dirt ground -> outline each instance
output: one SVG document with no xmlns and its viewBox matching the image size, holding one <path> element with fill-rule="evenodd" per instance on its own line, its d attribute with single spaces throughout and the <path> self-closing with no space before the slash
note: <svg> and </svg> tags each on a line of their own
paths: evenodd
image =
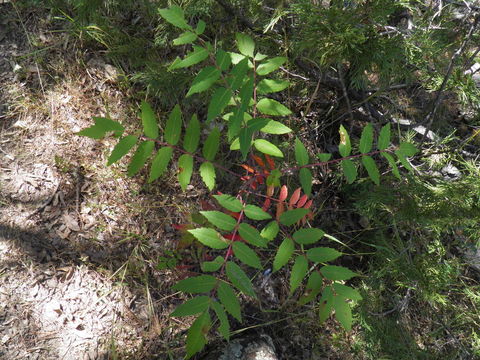
<svg viewBox="0 0 480 360">
<path fill-rule="evenodd" d="M 97 54 L 82 54 L 80 61 L 75 42 L 67 33 L 53 31 L 43 18 L 27 12 L 20 16 L 9 3 L 0 5 L 0 359 L 94 359 L 113 358 L 115 354 L 142 358 L 149 350 L 149 340 L 163 332 L 160 342 L 169 341 L 169 326 L 160 327 L 160 322 L 168 320 L 169 307 L 157 297 L 172 279 L 168 271 L 155 271 L 155 264 L 142 263 L 142 251 L 154 252 L 167 247 L 171 232 L 164 230 L 164 224 L 172 215 L 166 215 L 167 196 L 160 195 L 146 202 L 142 194 L 142 185 L 123 176 L 118 168 L 106 169 L 104 150 L 110 146 L 74 135 L 81 129 L 91 125 L 92 117 L 105 115 L 106 108 L 112 118 L 138 121 L 117 85 L 115 69 Z M 133 275 L 138 284 L 135 289 L 125 286 L 125 279 Z M 141 283 L 142 276 L 150 265 L 149 273 L 157 277 Z M 160 284 L 155 291 L 155 296 L 148 296 L 151 282 Z"/>
</svg>

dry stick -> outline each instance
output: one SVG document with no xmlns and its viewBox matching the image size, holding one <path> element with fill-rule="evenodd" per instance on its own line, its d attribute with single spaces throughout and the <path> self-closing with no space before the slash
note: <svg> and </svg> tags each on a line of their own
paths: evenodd
<svg viewBox="0 0 480 360">
<path fill-rule="evenodd" d="M 419 145 L 421 146 L 425 140 L 426 136 L 430 131 L 438 109 L 443 97 L 443 93 L 453 70 L 453 68 L 455 61 L 465 50 L 467 45 L 474 33 L 474 31 L 478 24 L 480 20 L 480 14 L 477 14 L 472 24 L 466 37 L 458 50 L 452 56 L 448 67 L 447 72 L 439 89 L 432 110 L 425 119 L 425 121 L 427 124 L 425 131 Z"/>
</svg>

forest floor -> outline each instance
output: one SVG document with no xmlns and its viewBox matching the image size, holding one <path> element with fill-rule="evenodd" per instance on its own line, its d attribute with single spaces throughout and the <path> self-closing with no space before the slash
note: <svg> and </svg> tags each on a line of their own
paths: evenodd
<svg viewBox="0 0 480 360">
<path fill-rule="evenodd" d="M 188 268 L 195 255 L 195 249 L 182 251 L 180 259 L 176 251 L 179 236 L 172 225 L 184 222 L 188 210 L 209 197 L 201 186 L 191 186 L 183 193 L 171 174 L 152 185 L 147 185 L 142 176 L 132 179 L 125 176 L 123 163 L 109 167 L 105 166 L 108 154 L 113 145 L 111 140 L 96 141 L 75 135 L 78 131 L 91 125 L 93 116 L 107 116 L 120 121 L 128 128 L 135 129 L 138 125 L 137 105 L 129 101 L 134 90 L 123 84 L 121 71 L 111 63 L 102 51 L 82 47 L 77 36 L 53 26 L 47 14 L 19 13 L 9 3 L 0 5 L 0 358 L 5 359 L 140 359 L 179 359 L 183 349 L 184 334 L 191 322 L 168 317 L 180 300 L 169 287 L 187 273 L 176 269 L 177 262 Z M 272 337 L 280 359 L 365 359 L 370 346 L 390 360 L 393 346 L 404 346 L 400 359 L 436 359 L 426 351 L 435 347 L 434 353 L 459 353 L 458 358 L 469 359 L 468 335 L 478 336 L 469 323 L 461 323 L 456 334 L 456 320 L 450 312 L 446 325 L 434 307 L 416 307 L 416 298 L 402 288 L 403 293 L 390 295 L 397 303 L 392 319 L 380 310 L 385 308 L 380 295 L 360 308 L 361 323 L 348 335 L 333 321 L 312 327 L 316 315 L 313 311 L 301 317 L 287 312 L 278 318 L 253 309 L 242 329 L 263 328 Z M 358 226 L 359 219 L 348 217 L 342 231 L 349 232 L 354 225 L 362 230 L 369 225 Z M 458 301 L 467 308 L 480 306 L 478 295 L 472 295 L 472 300 Z M 480 319 L 478 311 L 471 316 L 473 324 Z M 278 278 L 276 286 L 284 286 L 285 278 Z M 340 222 L 331 215 L 331 222 Z"/>
</svg>

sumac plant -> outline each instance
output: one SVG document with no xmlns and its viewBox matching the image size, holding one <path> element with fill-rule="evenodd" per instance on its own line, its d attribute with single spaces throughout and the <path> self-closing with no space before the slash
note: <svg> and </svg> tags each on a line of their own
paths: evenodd
<svg viewBox="0 0 480 360">
<path fill-rule="evenodd" d="M 144 131 L 140 134 L 124 134 L 124 128 L 119 122 L 106 118 L 94 118 L 95 124 L 78 134 L 99 140 L 110 133 L 119 140 L 108 158 L 108 165 L 115 163 L 136 147 L 128 166 L 127 175 L 134 176 L 149 162 L 150 168 L 148 181 L 153 182 L 163 174 L 173 159 L 177 159 L 179 185 L 185 190 L 197 165 L 201 177 L 209 191 L 216 187 L 216 171 L 226 171 L 239 178 L 238 194 L 231 195 L 219 193 L 213 196 L 217 204 L 202 212 L 204 226 L 185 230 L 207 249 L 209 260 L 200 263 L 201 274 L 181 280 L 172 289 L 186 293 L 189 299 L 177 307 L 171 315 L 178 317 L 192 316 L 196 318 L 187 333 L 186 350 L 188 359 L 202 349 L 214 324 L 218 324 L 217 330 L 226 340 L 230 338 L 230 316 L 241 322 L 242 314 L 239 293 L 256 300 L 257 293 L 251 279 L 263 271 L 276 273 L 281 270 L 289 275 L 289 299 L 295 299 L 299 307 L 309 303 L 316 304 L 320 321 L 325 321 L 332 312 L 345 329 L 350 330 L 352 326 L 351 302 L 361 300 L 359 292 L 344 283 L 358 274 L 335 263 L 342 253 L 326 244 L 327 240 L 337 240 L 319 228 L 310 225 L 314 217 L 311 200 L 312 174 L 310 168 L 318 166 L 333 166 L 343 173 L 348 183 L 356 181 L 358 165 L 362 164 L 373 183 L 380 184 L 380 174 L 374 159 L 386 159 L 394 175 L 400 178 L 398 162 L 411 172 L 412 168 L 407 158 L 417 153 L 415 147 L 409 143 L 392 146 L 389 123 L 382 128 L 375 143 L 373 126 L 369 124 L 362 131 L 357 154 L 353 154 L 349 133 L 340 126 L 339 157 L 333 159 L 332 154 L 322 154 L 312 157 L 299 139 L 294 142 L 294 165 L 279 161 L 284 158 L 284 153 L 275 143 L 275 139 L 293 131 L 280 120 L 292 113 L 286 106 L 268 97 L 271 93 L 282 91 L 290 85 L 287 81 L 274 78 L 270 75 L 288 60 L 284 57 L 269 57 L 256 51 L 254 41 L 246 34 L 236 34 L 238 52 L 229 52 L 215 47 L 202 37 L 206 25 L 201 19 L 194 28 L 186 20 L 181 8 L 174 6 L 158 11 L 165 20 L 183 31 L 173 43 L 191 48 L 183 59 L 177 58 L 170 66 L 170 71 L 205 64 L 194 78 L 186 97 L 208 91 L 211 95 L 206 117 L 201 119 L 195 114 L 184 120 L 180 105 L 176 105 L 167 118 L 161 134 L 155 112 L 147 102 L 142 102 L 140 115 Z M 243 163 L 234 171 L 235 166 L 227 167 L 216 161 L 220 145 L 228 143 L 231 150 L 238 151 Z M 291 192 L 282 183 L 282 176 L 297 176 L 301 187 Z"/>
</svg>

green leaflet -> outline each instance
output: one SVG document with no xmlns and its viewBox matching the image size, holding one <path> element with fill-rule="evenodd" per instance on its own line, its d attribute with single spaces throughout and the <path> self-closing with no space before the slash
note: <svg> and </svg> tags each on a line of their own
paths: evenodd
<svg viewBox="0 0 480 360">
<path fill-rule="evenodd" d="M 189 329 L 187 333 L 186 346 L 186 359 L 188 359 L 203 349 L 207 342 L 206 335 L 211 327 L 211 319 L 208 311 L 206 311 L 198 317 L 194 322 Z"/>
<path fill-rule="evenodd" d="M 212 301 L 211 306 L 218 318 L 220 323 L 218 330 L 223 337 L 228 341 L 230 337 L 230 327 L 227 315 L 224 308 L 220 303 L 216 301 Z"/>
<path fill-rule="evenodd" d="M 221 72 L 213 66 L 207 66 L 200 71 L 195 78 L 192 83 L 191 87 L 188 92 L 186 96 L 187 97 L 196 93 L 199 93 L 208 90 L 220 77 Z"/>
<path fill-rule="evenodd" d="M 187 127 L 183 141 L 183 146 L 186 151 L 190 153 L 195 152 L 198 146 L 200 135 L 200 124 L 198 120 L 196 115 L 194 114 L 191 119 Z"/>
<path fill-rule="evenodd" d="M 247 265 L 258 269 L 262 269 L 261 261 L 256 253 L 249 247 L 244 243 L 239 241 L 235 241 L 232 246 L 234 254 L 240 261 Z"/>
<path fill-rule="evenodd" d="M 262 220 L 271 219 L 271 215 L 262 210 L 260 207 L 253 205 L 246 205 L 244 209 L 244 212 L 247 217 L 253 220 Z"/>
<path fill-rule="evenodd" d="M 292 235 L 293 239 L 299 244 L 305 244 L 303 245 L 313 244 L 317 242 L 319 240 L 325 235 L 324 231 L 321 230 L 316 228 L 305 228 L 297 231 Z"/>
<path fill-rule="evenodd" d="M 340 125 L 339 134 L 340 132 L 340 137 L 339 150 L 340 154 L 342 157 L 346 157 L 350 155 L 351 151 L 351 145 L 350 138 L 347 131 L 346 130 L 343 126 L 344 125 Z"/>
<path fill-rule="evenodd" d="M 331 159 L 332 155 L 333 154 L 327 153 L 320 153 L 322 154 L 317 154 L 317 158 L 322 162 L 327 162 Z"/>
<path fill-rule="evenodd" d="M 373 140 L 373 127 L 371 123 L 367 124 L 362 131 L 362 135 L 361 135 L 359 147 L 360 153 L 364 154 L 370 152 L 372 148 Z"/>
<path fill-rule="evenodd" d="M 261 236 L 269 241 L 271 241 L 278 235 L 279 231 L 279 226 L 277 222 L 278 221 L 272 221 L 266 225 L 261 231 L 260 234 Z"/>
<path fill-rule="evenodd" d="M 362 163 L 366 169 L 368 174 L 371 179 L 376 185 L 380 185 L 380 176 L 379 171 L 376 165 L 374 160 L 369 156 L 362 156 Z"/>
<path fill-rule="evenodd" d="M 391 130 L 390 131 L 391 126 L 388 122 L 385 126 L 383 126 L 380 132 L 377 144 L 377 148 L 380 150 L 384 150 L 388 148 L 390 144 Z"/>
<path fill-rule="evenodd" d="M 183 191 L 185 191 L 187 187 L 190 182 L 193 171 L 193 158 L 191 155 L 187 154 L 182 154 L 184 155 L 181 155 L 178 161 L 179 172 L 178 173 L 178 180 Z"/>
<path fill-rule="evenodd" d="M 315 263 L 322 263 L 332 261 L 336 259 L 342 255 L 342 253 L 334 249 L 326 247 L 316 247 L 318 248 L 313 248 L 308 250 L 306 254 L 308 259 Z"/>
<path fill-rule="evenodd" d="M 158 11 L 161 16 L 168 22 L 177 27 L 188 30 L 192 28 L 187 24 L 187 23 L 184 17 L 184 13 L 182 9 L 178 6 L 174 5 L 169 8 L 163 9 L 159 9 Z"/>
<path fill-rule="evenodd" d="M 255 46 L 253 39 L 249 36 L 245 34 L 240 33 L 236 33 L 236 40 L 238 49 L 240 53 L 246 56 L 253 58 Z"/>
<path fill-rule="evenodd" d="M 127 176 L 133 176 L 138 173 L 145 163 L 148 158 L 151 154 L 154 148 L 154 141 L 143 141 L 138 147 L 131 160 L 127 170 Z"/>
<path fill-rule="evenodd" d="M 177 58 L 169 67 L 168 70 L 172 70 L 189 67 L 201 62 L 207 58 L 209 53 L 207 49 L 199 46 L 193 46 L 193 51 L 189 53 L 182 59 Z"/>
<path fill-rule="evenodd" d="M 206 296 L 198 296 L 191 299 L 180 305 L 172 312 L 171 316 L 179 317 L 188 316 L 194 315 L 202 312 L 208 309 L 211 301 L 210 297 Z"/>
<path fill-rule="evenodd" d="M 298 208 L 296 209 L 290 210 L 285 212 L 281 215 L 279 219 L 280 223 L 286 226 L 290 226 L 295 224 L 296 223 L 309 213 L 309 209 Z"/>
<path fill-rule="evenodd" d="M 392 169 L 392 173 L 399 179 L 401 179 L 401 177 L 398 168 L 394 159 L 389 153 L 383 152 L 382 151 L 381 155 L 386 158 L 389 164 Z"/>
<path fill-rule="evenodd" d="M 326 265 L 321 268 L 320 271 L 327 279 L 335 281 L 347 280 L 358 275 L 347 268 L 339 266 L 330 265 Z"/>
<path fill-rule="evenodd" d="M 210 275 L 199 275 L 201 276 L 192 277 L 182 280 L 176 283 L 172 288 L 173 290 L 180 291 L 188 293 L 203 293 L 211 291 L 215 286 L 217 282 L 216 278 Z"/>
<path fill-rule="evenodd" d="M 213 195 L 213 197 L 217 200 L 220 205 L 228 210 L 235 212 L 239 212 L 242 210 L 243 206 L 241 202 L 236 198 L 230 195 L 224 194 L 220 195 Z"/>
<path fill-rule="evenodd" d="M 316 298 L 316 297 L 320 292 L 323 284 L 323 280 L 320 274 L 316 271 L 314 271 L 309 277 L 308 282 L 307 280 L 306 289 L 309 291 L 299 299 L 299 305 L 303 305 L 306 304 Z"/>
<path fill-rule="evenodd" d="M 188 230 L 189 234 L 190 233 L 199 241 L 203 244 L 211 248 L 216 249 L 224 249 L 229 246 L 228 242 L 216 231 L 214 229 L 206 228 L 196 228 L 198 229 Z"/>
<path fill-rule="evenodd" d="M 248 62 L 248 58 L 241 54 L 233 52 L 229 52 L 229 54 L 231 58 L 232 64 L 236 65 L 237 64 L 242 61 L 242 60 L 247 59 Z"/>
<path fill-rule="evenodd" d="M 200 211 L 200 215 L 201 214 L 212 224 L 218 228 L 222 230 L 231 231 L 235 228 L 237 222 L 235 219 L 228 215 L 219 211 Z"/>
<path fill-rule="evenodd" d="M 396 154 L 398 159 L 403 166 L 408 170 L 411 172 L 413 172 L 413 168 L 412 167 L 408 161 L 404 153 L 403 154 L 400 150 L 396 150 L 395 153 Z"/>
<path fill-rule="evenodd" d="M 345 159 L 341 161 L 341 163 L 343 171 L 348 183 L 350 184 L 354 182 L 357 176 L 357 170 L 355 166 L 352 161 L 348 159 Z"/>
<path fill-rule="evenodd" d="M 235 263 L 229 260 L 226 265 L 226 274 L 228 278 L 236 288 L 245 294 L 255 298 L 257 297 L 253 288 L 252 284 L 250 280 L 243 270 Z"/>
<path fill-rule="evenodd" d="M 402 153 L 405 157 L 410 157 L 415 155 L 418 151 L 414 145 L 410 143 L 406 142 L 402 142 L 399 147 L 398 152 Z"/>
<path fill-rule="evenodd" d="M 176 145 L 180 139 L 182 123 L 182 116 L 180 106 L 177 104 L 172 111 L 168 117 L 165 129 L 164 136 L 167 143 L 171 145 Z"/>
<path fill-rule="evenodd" d="M 196 34 L 199 35 L 203 34 L 205 30 L 206 26 L 206 23 L 202 20 L 200 19 L 197 24 L 195 31 Z"/>
<path fill-rule="evenodd" d="M 154 112 L 150 105 L 146 102 L 142 100 L 141 107 L 141 116 L 144 132 L 146 136 L 152 139 L 156 139 L 158 136 L 158 129 L 157 120 Z"/>
<path fill-rule="evenodd" d="M 283 158 L 283 154 L 279 148 L 273 144 L 266 140 L 262 139 L 257 139 L 254 141 L 254 145 L 257 150 L 265 154 Z"/>
<path fill-rule="evenodd" d="M 223 71 L 227 71 L 231 64 L 231 59 L 229 54 L 221 49 L 219 49 L 216 54 L 216 63 L 219 68 Z"/>
<path fill-rule="evenodd" d="M 112 151 L 109 157 L 107 162 L 107 166 L 108 166 L 114 163 L 119 160 L 128 153 L 131 149 L 136 143 L 137 141 L 137 137 L 132 135 L 127 135 L 119 141 Z"/>
<path fill-rule="evenodd" d="M 167 146 L 160 149 L 152 162 L 148 182 L 151 183 L 157 179 L 163 174 L 167 167 L 172 157 L 173 153 L 173 149 Z"/>
<path fill-rule="evenodd" d="M 356 300 L 354 301 L 359 301 L 363 299 L 359 292 L 357 290 L 345 285 L 338 283 L 334 283 L 333 286 L 334 289 L 336 294 L 341 296 L 347 299 Z"/>
<path fill-rule="evenodd" d="M 204 144 L 203 149 L 203 157 L 207 160 L 209 161 L 213 161 L 217 153 L 219 145 L 220 131 L 218 128 L 214 128 L 210 133 Z"/>
<path fill-rule="evenodd" d="M 234 291 L 231 286 L 224 282 L 220 282 L 220 283 L 217 289 L 217 295 L 220 301 L 223 305 L 228 313 L 229 313 L 240 322 L 242 322 L 241 313 L 241 309 L 239 301 Z"/>
<path fill-rule="evenodd" d="M 307 273 L 308 269 L 308 262 L 306 258 L 302 255 L 300 255 L 296 257 L 294 264 L 292 267 L 290 278 L 290 294 L 293 294 L 295 290 L 299 287 Z"/>
<path fill-rule="evenodd" d="M 173 40 L 173 44 L 177 46 L 180 45 L 190 44 L 194 42 L 197 38 L 198 37 L 197 34 L 190 31 L 183 32 L 180 36 Z"/>
<path fill-rule="evenodd" d="M 252 141 L 252 137 L 254 132 L 251 128 L 246 127 L 241 129 L 238 137 L 240 146 L 240 150 L 242 154 L 242 160 L 245 161 L 246 157 L 247 156 L 251 146 Z"/>
<path fill-rule="evenodd" d="M 295 154 L 295 158 L 297 162 L 298 166 L 303 166 L 308 164 L 309 162 L 309 156 L 307 151 L 305 147 L 301 141 L 297 138 L 295 140 L 295 146 L 294 150 Z"/>
<path fill-rule="evenodd" d="M 267 186 L 272 186 L 279 187 L 280 185 L 280 178 L 282 175 L 282 174 L 279 169 L 275 169 L 271 171 L 269 176 L 267 178 L 266 182 Z"/>
<path fill-rule="evenodd" d="M 77 135 L 84 136 L 94 139 L 100 139 L 104 137 L 107 132 L 114 132 L 114 134 L 117 138 L 123 134 L 124 128 L 121 124 L 117 122 L 107 118 L 97 117 L 93 117 L 95 124 L 88 128 L 84 129 L 77 133 Z"/>
<path fill-rule="evenodd" d="M 290 84 L 288 81 L 281 80 L 263 79 L 257 85 L 257 93 L 262 95 L 265 94 L 277 92 L 281 91 L 287 88 Z"/>
<path fill-rule="evenodd" d="M 333 297 L 333 307 L 335 311 L 335 317 L 347 331 L 351 331 L 353 320 L 351 310 L 349 305 L 348 305 L 343 297 L 337 295 Z"/>
<path fill-rule="evenodd" d="M 292 114 L 291 110 L 277 101 L 272 99 L 266 98 L 262 98 L 257 104 L 257 108 L 261 113 L 274 116 L 286 116 Z"/>
<path fill-rule="evenodd" d="M 200 165 L 199 171 L 203 181 L 207 187 L 210 191 L 214 188 L 215 184 L 216 175 L 214 166 L 209 162 L 205 162 Z"/>
<path fill-rule="evenodd" d="M 232 91 L 236 90 L 242 85 L 248 71 L 248 59 L 246 58 L 242 58 L 244 59 L 240 61 L 233 67 L 229 77 L 228 82 Z"/>
<path fill-rule="evenodd" d="M 260 247 L 266 247 L 267 243 L 265 239 L 260 235 L 259 231 L 250 225 L 249 225 L 245 223 L 241 223 L 239 226 L 238 230 L 241 237 L 249 243 L 255 246 Z"/>
<path fill-rule="evenodd" d="M 224 109 L 228 104 L 231 97 L 232 97 L 232 93 L 230 89 L 227 89 L 223 87 L 218 87 L 215 91 L 208 107 L 207 116 L 207 123 L 208 123 L 215 118 L 221 114 Z"/>
<path fill-rule="evenodd" d="M 223 264 L 223 259 L 221 256 L 217 256 L 213 261 L 206 261 L 200 264 L 201 268 L 202 271 L 207 272 L 215 272 L 219 270 Z"/>
<path fill-rule="evenodd" d="M 306 195 L 310 195 L 311 193 L 312 183 L 312 179 L 313 177 L 311 171 L 307 168 L 301 168 L 299 174 L 300 182 L 303 190 Z"/>
<path fill-rule="evenodd" d="M 333 299 L 334 295 L 331 287 L 327 286 L 324 290 L 319 302 L 319 322 L 322 323 L 329 317 L 332 310 L 333 304 Z"/>
<path fill-rule="evenodd" d="M 281 269 L 284 265 L 288 263 L 289 260 L 293 254 L 295 248 L 293 240 L 289 238 L 285 238 L 278 248 L 277 252 L 274 259 L 273 266 L 273 271 L 275 272 Z"/>
<path fill-rule="evenodd" d="M 265 126 L 260 129 L 260 131 L 264 133 L 271 134 L 279 135 L 289 133 L 292 131 L 290 128 L 279 122 L 274 120 L 270 120 Z"/>
<path fill-rule="evenodd" d="M 281 66 L 287 61 L 287 57 L 275 57 L 270 59 L 269 59 L 259 65 L 256 70 L 257 74 L 263 76 L 268 74 L 276 70 Z"/>
</svg>

